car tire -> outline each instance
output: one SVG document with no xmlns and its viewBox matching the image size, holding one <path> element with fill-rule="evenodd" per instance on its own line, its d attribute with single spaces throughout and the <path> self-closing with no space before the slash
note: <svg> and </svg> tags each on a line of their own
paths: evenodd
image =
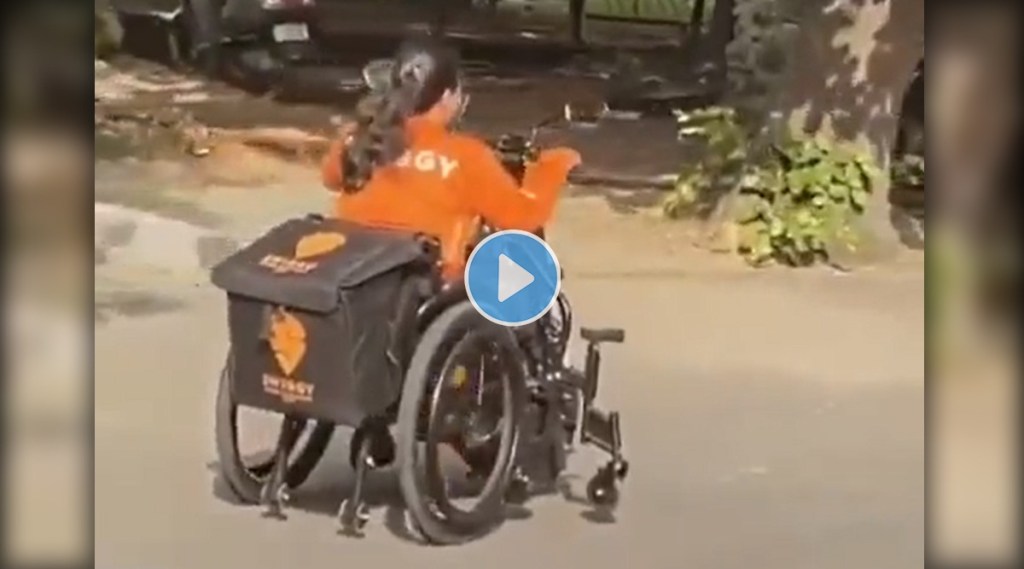
<svg viewBox="0 0 1024 569">
<path fill-rule="evenodd" d="M 223 39 L 222 20 L 221 12 L 223 7 L 223 0 L 185 0 L 183 4 L 183 26 L 186 37 L 188 58 L 191 64 L 207 75 L 215 76 L 220 73 L 223 56 L 222 43 Z"/>
</svg>

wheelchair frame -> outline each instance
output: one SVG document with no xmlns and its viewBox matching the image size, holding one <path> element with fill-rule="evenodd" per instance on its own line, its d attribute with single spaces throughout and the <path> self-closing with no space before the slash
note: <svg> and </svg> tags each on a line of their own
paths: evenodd
<svg viewBox="0 0 1024 569">
<path fill-rule="evenodd" d="M 599 383 L 602 343 L 623 343 L 626 334 L 620 329 L 580 329 L 581 338 L 588 344 L 583 370 L 566 365 L 564 360 L 572 330 L 572 310 L 567 298 L 561 293 L 556 305 L 562 314 L 562 330 L 552 331 L 551 311 L 532 324 L 508 332 L 522 361 L 523 404 L 520 416 L 510 419 L 516 424 L 508 473 L 502 473 L 499 506 L 488 511 L 493 518 L 460 523 L 430 522 L 430 513 L 412 508 L 422 498 L 411 482 L 413 475 L 402 469 L 417 468 L 404 462 L 389 428 L 393 425 L 412 431 L 399 435 L 401 444 L 414 444 L 420 434 L 417 426 L 401 422 L 420 410 L 403 409 L 411 379 L 417 379 L 425 391 L 434 377 L 411 377 L 411 365 L 431 328 L 458 310 L 473 310 L 481 330 L 496 327 L 472 309 L 463 281 L 442 283 L 436 273 L 415 276 L 404 285 L 398 308 L 400 334 L 394 337 L 389 355 L 402 366 L 403 393 L 384 416 L 372 416 L 356 426 L 350 442 L 350 462 L 357 478 L 351 495 L 343 501 L 337 513 L 343 535 L 361 536 L 369 514 L 362 492 L 368 471 L 394 463 L 398 454 L 400 481 L 406 502 L 419 530 L 427 541 L 439 544 L 461 543 L 483 535 L 503 520 L 505 503 L 521 503 L 546 486 L 538 480 L 543 476 L 553 485 L 564 470 L 577 437 L 581 444 L 594 446 L 610 457 L 588 481 L 586 494 L 590 503 L 609 513 L 619 504 L 618 486 L 628 475 L 628 462 L 624 459 L 619 412 L 602 412 L 595 404 Z M 288 490 L 302 484 L 325 450 L 335 426 L 318 421 L 307 445 L 290 464 L 289 460 L 307 420 L 289 415 L 284 418 L 272 461 L 253 468 L 244 468 L 238 456 L 233 407 L 230 400 L 229 359 L 218 396 L 218 451 L 227 476 L 237 494 L 246 501 L 262 503 L 267 516 L 282 518 Z M 534 128 L 529 137 L 509 135 L 492 144 L 508 172 L 521 181 L 527 162 L 537 157 L 534 142 L 539 126 Z"/>
<path fill-rule="evenodd" d="M 534 324 L 518 330 L 517 345 L 525 363 L 524 386 L 527 401 L 519 418 L 514 463 L 502 490 L 505 503 L 521 503 L 556 480 L 566 467 L 577 433 L 581 444 L 594 446 L 609 455 L 609 461 L 596 472 L 587 485 L 587 497 L 594 506 L 610 511 L 618 504 L 618 484 L 627 476 L 628 462 L 623 458 L 619 414 L 602 412 L 595 404 L 599 381 L 602 343 L 625 341 L 622 329 L 581 329 L 582 339 L 587 342 L 585 364 L 582 371 L 564 364 L 572 323 L 572 312 L 566 296 L 560 295 L 556 305 L 562 319 L 562 330 L 553 330 L 551 311 Z M 334 425 L 318 422 L 308 444 L 291 465 L 289 459 L 307 422 L 300 417 L 285 416 L 271 463 L 254 468 L 253 479 L 264 476 L 256 501 L 252 490 L 240 491 L 237 483 L 231 485 L 243 500 L 260 502 L 265 516 L 283 519 L 289 491 L 302 483 L 325 451 Z M 394 463 L 396 443 L 389 428 L 396 424 L 395 413 L 372 417 L 357 425 L 350 442 L 350 463 L 356 472 L 353 492 L 339 506 L 338 517 L 343 535 L 360 537 L 370 514 L 364 499 L 364 481 L 370 471 Z M 426 329 L 448 311 L 469 305 L 463 281 L 441 284 L 417 277 L 410 279 L 399 304 L 401 328 L 409 332 L 394 341 L 395 357 L 405 366 L 403 383 L 408 380 L 408 364 Z M 502 513 L 476 531 L 463 532 L 425 531 L 421 522 L 416 524 L 429 542 L 456 543 L 477 537 L 501 521 Z M 218 424 L 227 407 L 218 397 Z M 222 464 L 226 462 L 225 449 L 220 449 Z M 480 326 L 495 326 L 481 318 Z M 539 465 L 544 467 L 540 476 L 535 473 Z"/>
</svg>

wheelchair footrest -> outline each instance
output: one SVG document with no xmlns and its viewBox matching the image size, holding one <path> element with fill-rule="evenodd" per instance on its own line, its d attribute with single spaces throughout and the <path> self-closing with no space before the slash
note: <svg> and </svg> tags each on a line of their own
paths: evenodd
<svg viewBox="0 0 1024 569">
<path fill-rule="evenodd" d="M 616 343 L 622 343 L 625 339 L 625 331 L 620 328 L 581 328 L 580 333 L 581 337 L 589 343 L 603 343 L 607 342 Z"/>
<path fill-rule="evenodd" d="M 586 444 L 591 444 L 610 454 L 617 459 L 621 451 L 621 438 L 619 412 L 606 413 L 594 408 L 588 408 L 584 414 L 581 432 L 581 441 Z"/>
</svg>

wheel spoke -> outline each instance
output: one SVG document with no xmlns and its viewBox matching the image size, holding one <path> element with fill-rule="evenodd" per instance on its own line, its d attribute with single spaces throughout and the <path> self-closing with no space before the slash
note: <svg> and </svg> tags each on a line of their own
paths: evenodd
<svg viewBox="0 0 1024 569">
<path fill-rule="evenodd" d="M 245 452 L 240 440 L 243 424 L 247 433 L 251 432 L 251 418 L 240 418 L 240 409 L 250 409 L 238 405 L 232 395 L 233 367 L 230 352 L 218 387 L 216 427 L 217 453 L 222 475 L 235 494 L 245 502 L 255 503 L 259 501 L 263 483 L 273 469 L 274 461 L 272 454 L 273 448 L 257 453 Z M 306 421 L 304 428 L 294 433 L 292 439 L 284 442 L 293 448 L 289 457 L 286 482 L 293 488 L 302 484 L 322 457 L 333 433 L 333 425 L 312 421 Z M 281 427 L 282 416 L 277 415 L 277 433 Z M 260 431 L 270 432 L 264 427 Z"/>
<path fill-rule="evenodd" d="M 495 348 L 480 337 L 470 336 L 456 343 L 443 366 L 430 396 L 424 466 L 427 480 L 435 505 L 443 517 L 451 519 L 464 518 L 475 515 L 480 508 L 490 506 L 473 499 L 489 493 L 488 486 L 494 487 L 494 467 L 498 464 L 503 432 L 508 374 L 496 373 L 500 370 L 501 357 Z M 438 449 L 444 443 L 454 449 L 470 469 L 469 477 L 484 482 L 466 497 L 463 492 L 452 492 L 452 485 L 446 477 Z M 459 507 L 452 500 L 465 497 L 477 502 L 467 509 Z M 461 362 L 472 362 L 469 366 Z"/>
<path fill-rule="evenodd" d="M 508 331 L 488 324 L 467 301 L 447 309 L 432 322 L 423 333 L 413 354 L 405 380 L 398 418 L 399 462 L 399 482 L 410 513 L 424 537 L 436 543 L 460 543 L 482 535 L 503 521 L 506 485 L 515 462 L 519 414 L 525 387 L 521 350 Z M 450 468 L 442 468 L 442 460 L 449 453 L 440 451 L 442 446 L 449 447 L 479 474 L 474 488 L 469 489 Z M 487 430 L 497 425 L 490 440 L 481 444 L 466 435 L 474 430 Z M 451 380 L 454 373 L 463 375 L 463 381 Z M 466 490 L 472 490 L 473 498 L 463 499 Z M 452 389 L 452 384 L 462 384 L 460 389 Z M 449 414 L 456 414 L 458 419 L 448 419 Z"/>
</svg>

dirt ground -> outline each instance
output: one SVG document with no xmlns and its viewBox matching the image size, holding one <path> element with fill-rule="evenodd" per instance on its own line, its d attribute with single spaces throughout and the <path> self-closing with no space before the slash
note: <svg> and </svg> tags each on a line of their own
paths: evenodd
<svg viewBox="0 0 1024 569">
<path fill-rule="evenodd" d="M 922 566 L 924 557 L 924 281 L 922 256 L 911 252 L 887 265 L 845 275 L 825 270 L 750 270 L 732 258 L 694 249 L 688 226 L 663 220 L 657 211 L 658 193 L 575 188 L 564 197 L 549 238 L 566 271 L 565 286 L 581 324 L 626 328 L 627 343 L 607 348 L 601 402 L 622 412 L 626 450 L 632 466 L 616 524 L 588 522 L 581 506 L 546 496 L 529 503 L 530 518 L 511 521 L 486 539 L 458 548 L 428 548 L 405 541 L 389 522 L 400 506 L 392 471 L 375 474 L 370 485 L 377 502 L 365 540 L 338 537 L 330 516 L 352 484 L 344 436 L 339 436 L 308 484 L 295 492 L 295 508 L 285 523 L 262 520 L 256 510 L 230 504 L 217 477 L 213 438 L 213 396 L 226 345 L 224 301 L 202 271 L 170 272 L 155 258 L 148 264 L 104 263 L 96 266 L 96 561 L 104 567 L 277 568 L 297 564 L 310 569 L 365 562 L 423 567 L 624 566 L 628 563 L 648 568 L 901 569 Z M 103 158 L 96 163 L 96 198 L 212 228 L 241 241 L 288 217 L 325 209 L 330 202 L 309 165 L 285 163 L 243 145 L 219 145 L 202 157 Z M 592 473 L 599 457 L 586 452 L 573 458 L 568 473 L 577 490 Z"/>
<path fill-rule="evenodd" d="M 125 57 L 101 65 L 96 85 L 97 115 L 110 122 L 138 122 L 141 114 L 147 122 L 179 123 L 183 120 L 201 124 L 212 130 L 235 132 L 257 129 L 287 128 L 317 136 L 332 136 L 341 118 L 350 115 L 359 94 L 339 91 L 336 100 L 318 104 L 281 102 L 272 95 L 256 97 L 228 85 L 204 80 L 145 61 Z M 567 144 L 579 150 L 585 159 L 581 172 L 596 175 L 615 173 L 636 176 L 654 176 L 674 172 L 695 150 L 676 141 L 674 120 L 670 117 L 628 117 L 607 118 L 597 126 L 578 125 L 573 127 L 558 125 L 541 133 L 540 140 L 546 144 Z M 470 82 L 471 103 L 463 122 L 465 129 L 491 138 L 509 132 L 525 132 L 534 124 L 562 115 L 567 102 L 581 108 L 597 108 L 603 101 L 604 82 L 595 79 L 546 75 L 542 77 L 483 77 Z M 118 154 L 117 145 L 101 141 L 98 146 L 102 155 Z M 347 81 L 357 81 L 358 70 L 348 70 L 356 76 Z"/>
</svg>

